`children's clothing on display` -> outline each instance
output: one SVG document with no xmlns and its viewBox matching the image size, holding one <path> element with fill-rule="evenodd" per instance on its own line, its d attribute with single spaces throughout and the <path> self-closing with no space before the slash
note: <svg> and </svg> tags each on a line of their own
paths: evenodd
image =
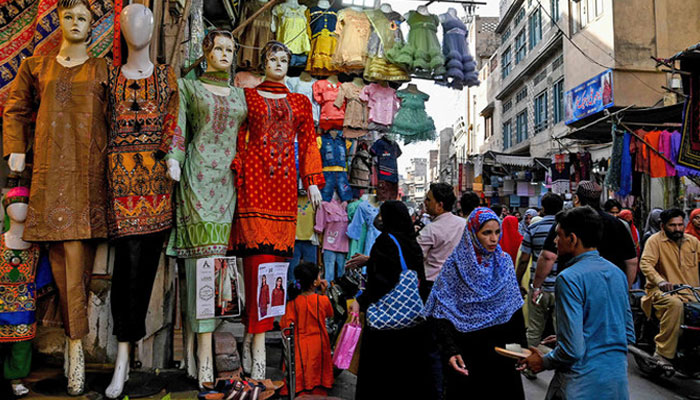
<svg viewBox="0 0 700 400">
<path fill-rule="evenodd" d="M 111 68 L 109 76 L 110 133 L 107 150 L 108 211 L 109 235 L 113 238 L 154 233 L 170 229 L 172 225 L 173 204 L 172 197 L 174 183 L 167 175 L 167 166 L 162 156 L 172 149 L 173 141 L 177 147 L 182 141 L 177 123 L 179 103 L 178 85 L 173 71 L 168 65 L 156 65 L 152 74 L 148 78 L 135 80 L 128 79 L 122 74 L 121 67 Z"/>
<path fill-rule="evenodd" d="M 342 83 L 339 93 L 334 103 L 335 107 L 340 108 L 345 108 L 345 112 L 343 126 L 343 135 L 347 138 L 355 138 L 363 136 L 367 133 L 368 119 L 368 103 L 360 98 L 360 94 L 364 86 L 359 86 L 352 82 Z"/>
<path fill-rule="evenodd" d="M 360 72 L 364 69 L 367 57 L 367 45 L 370 33 L 370 23 L 364 12 L 354 10 L 350 8 L 344 8 L 338 14 L 338 18 L 335 31 L 338 36 L 338 45 L 332 60 L 336 69 L 347 73 Z"/>
<path fill-rule="evenodd" d="M 335 102 L 340 90 L 340 83 L 333 83 L 328 80 L 319 80 L 313 84 L 313 99 L 319 104 L 321 109 L 320 113 L 319 126 L 322 130 L 338 129 L 342 130 L 345 114 L 345 107 L 340 108 L 335 106 Z"/>
<path fill-rule="evenodd" d="M 276 35 L 277 41 L 285 44 L 293 55 L 304 55 L 304 57 L 297 57 L 292 60 L 296 59 L 298 62 L 290 62 L 290 66 L 294 67 L 306 65 L 306 55 L 310 50 L 310 40 L 307 25 L 306 13 L 307 7 L 303 5 L 292 5 L 285 2 L 274 7 L 272 12 L 277 33 Z"/>
<path fill-rule="evenodd" d="M 323 9 L 317 6 L 315 6 L 307 10 L 307 17 L 311 39 L 311 48 L 305 70 L 313 75 L 320 76 L 327 76 L 337 72 L 332 62 L 332 56 L 335 54 L 337 45 L 337 36 L 335 32 L 337 22 L 338 10 L 334 8 Z"/>
<path fill-rule="evenodd" d="M 297 201 L 297 219 L 295 240 L 307 241 L 311 240 L 314 235 L 314 228 L 316 212 L 311 202 L 308 198 L 308 196 L 298 196 Z"/>
<path fill-rule="evenodd" d="M 476 70 L 476 63 L 468 48 L 467 41 L 467 27 L 460 19 L 448 13 L 444 13 L 440 17 L 444 34 L 443 39 L 443 54 L 446 60 L 446 77 L 448 86 L 461 90 L 464 86 L 471 87 L 479 84 L 478 73 Z"/>
<path fill-rule="evenodd" d="M 406 90 L 400 90 L 396 93 L 401 102 L 401 107 L 394 117 L 392 132 L 403 136 L 405 144 L 427 140 L 434 140 L 435 136 L 435 127 L 433 119 L 426 114 L 425 107 L 425 103 L 430 97 L 426 94 L 418 91 Z"/>
<path fill-rule="evenodd" d="M 373 130 L 380 130 L 378 129 L 373 129 L 372 123 L 383 125 L 388 127 L 392 125 L 394 116 L 399 107 L 400 103 L 395 90 L 388 86 L 384 86 L 376 83 L 372 83 L 363 88 L 360 95 L 360 99 L 368 103 L 369 111 L 368 120 L 370 124 L 368 129 Z"/>
<path fill-rule="evenodd" d="M 398 174 L 397 159 L 402 153 L 398 144 L 384 137 L 382 137 L 373 144 L 370 150 L 371 153 L 378 158 L 378 162 L 379 180 L 383 180 L 396 183 L 398 180 Z"/>
<path fill-rule="evenodd" d="M 299 77 L 287 77 L 285 81 L 286 85 L 292 93 L 297 93 L 302 94 L 308 98 L 311 102 L 314 122 L 318 124 L 320 116 L 320 106 L 316 102 L 313 97 L 313 85 L 317 80 L 313 78 L 310 80 L 304 80 Z"/>
<path fill-rule="evenodd" d="M 368 58 L 364 73 L 364 78 L 369 81 L 408 81 L 410 78 L 406 71 L 399 66 L 388 61 L 385 53 L 397 44 L 401 46 L 404 42 L 400 26 L 404 19 L 399 13 L 393 11 L 387 14 L 384 13 L 380 10 L 367 10 L 365 12 L 372 26 L 373 30 L 370 36 L 368 44 Z"/>
<path fill-rule="evenodd" d="M 354 254 L 358 253 L 362 253 L 364 250 L 364 244 L 366 239 L 367 231 L 365 230 L 360 230 L 359 238 L 356 239 L 348 236 L 349 240 L 349 248 L 346 260 L 349 260 Z M 363 203 L 359 199 L 348 203 L 347 209 L 348 216 L 348 221 L 353 221 L 356 213 L 359 207 Z"/>
<path fill-rule="evenodd" d="M 379 208 L 372 205 L 367 201 L 361 201 L 356 210 L 347 230 L 347 236 L 351 239 L 360 241 L 364 234 L 364 242 L 363 247 L 359 252 L 366 255 L 370 254 L 370 251 L 374 243 L 381 232 L 374 226 L 374 220 L 379 211 Z"/>
<path fill-rule="evenodd" d="M 247 25 L 243 29 L 238 37 L 241 45 L 238 51 L 238 67 L 245 69 L 250 69 L 255 70 L 259 68 L 260 61 L 261 49 L 270 41 L 275 39 L 271 30 L 272 20 L 272 10 L 268 8 Z M 257 0 L 251 0 L 242 2 L 242 8 L 239 20 L 244 21 L 248 19 L 259 10 L 268 3 Z"/>
<path fill-rule="evenodd" d="M 395 45 L 391 50 L 387 51 L 387 56 L 390 61 L 403 67 L 407 70 L 422 75 L 435 77 L 443 75 L 445 72 L 444 64 L 445 60 L 442 54 L 440 43 L 437 37 L 437 27 L 439 23 L 438 17 L 432 14 L 424 15 L 415 11 L 410 11 L 407 21 L 410 27 L 407 44 L 401 45 Z"/>
<path fill-rule="evenodd" d="M 370 182 L 371 168 L 371 157 L 366 147 L 366 146 L 356 151 L 352 159 L 350 170 L 350 175 L 349 182 L 351 186 L 361 188 L 367 188 Z"/>
<path fill-rule="evenodd" d="M 344 267 L 347 254 L 346 252 L 337 252 L 329 250 L 324 250 L 323 254 L 324 272 L 325 270 L 324 278 L 330 282 L 337 278 L 343 277 L 344 273 Z"/>
<path fill-rule="evenodd" d="M 323 234 L 323 243 L 322 247 L 324 251 L 327 250 L 336 252 L 347 253 L 349 249 L 348 237 L 346 233 L 348 225 L 348 215 L 346 210 L 341 202 L 335 199 L 329 201 L 323 201 L 317 211 L 315 224 L 314 228 L 316 232 Z"/>
</svg>

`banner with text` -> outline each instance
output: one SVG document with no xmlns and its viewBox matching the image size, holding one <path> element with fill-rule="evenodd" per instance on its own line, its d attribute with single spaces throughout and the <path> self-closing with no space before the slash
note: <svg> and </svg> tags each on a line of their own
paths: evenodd
<svg viewBox="0 0 700 400">
<path fill-rule="evenodd" d="M 565 98 L 566 102 L 566 124 L 570 124 L 581 119 L 614 105 L 613 90 L 613 72 L 611 68 L 566 92 Z"/>
</svg>

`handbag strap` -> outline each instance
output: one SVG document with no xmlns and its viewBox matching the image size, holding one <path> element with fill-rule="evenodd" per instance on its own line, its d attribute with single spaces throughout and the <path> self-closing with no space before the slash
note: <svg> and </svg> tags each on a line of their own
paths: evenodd
<svg viewBox="0 0 700 400">
<path fill-rule="evenodd" d="M 402 252 L 402 249 L 396 238 L 391 234 L 389 233 L 388 235 L 394 242 L 397 246 L 399 251 L 400 260 L 402 269 L 405 272 L 407 270 L 407 266 L 404 259 Z"/>
</svg>

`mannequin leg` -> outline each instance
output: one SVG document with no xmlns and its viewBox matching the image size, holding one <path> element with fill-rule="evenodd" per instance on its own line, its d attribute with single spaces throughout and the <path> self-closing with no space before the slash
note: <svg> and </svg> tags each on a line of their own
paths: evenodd
<svg viewBox="0 0 700 400">
<path fill-rule="evenodd" d="M 252 344 L 253 334 L 249 333 L 244 334 L 244 339 L 242 349 L 242 364 L 243 370 L 245 374 L 250 375 L 252 367 L 252 351 L 251 346 Z"/>
<path fill-rule="evenodd" d="M 4 379 L 10 380 L 13 393 L 17 396 L 23 396 L 29 393 L 29 389 L 23 385 L 21 379 L 27 377 L 30 371 L 32 355 L 32 345 L 31 341 L 12 342 L 3 362 Z"/>
<path fill-rule="evenodd" d="M 64 356 L 69 359 L 68 364 L 69 365 L 67 379 L 68 377 L 67 393 L 72 396 L 80 395 L 84 392 L 85 380 L 85 370 L 83 348 L 81 339 L 72 339 L 68 338 L 68 353 Z"/>
<path fill-rule="evenodd" d="M 251 378 L 258 380 L 264 380 L 266 373 L 266 358 L 265 337 L 265 333 L 258 333 L 253 335 L 252 344 L 252 365 Z"/>
<path fill-rule="evenodd" d="M 200 390 L 203 386 L 203 383 L 208 382 L 214 382 L 213 363 L 212 336 L 212 332 L 208 332 L 204 333 L 198 333 L 197 338 L 198 379 Z"/>
<path fill-rule="evenodd" d="M 125 383 L 128 379 L 129 371 L 129 342 L 119 342 L 118 345 L 117 358 L 115 364 L 114 374 L 111 382 L 105 392 L 107 398 L 114 399 L 119 397 L 123 390 Z"/>
</svg>

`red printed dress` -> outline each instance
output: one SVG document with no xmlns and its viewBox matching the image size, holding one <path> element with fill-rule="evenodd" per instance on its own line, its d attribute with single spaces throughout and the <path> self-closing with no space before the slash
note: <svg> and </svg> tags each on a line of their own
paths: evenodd
<svg viewBox="0 0 700 400">
<path fill-rule="evenodd" d="M 297 173 L 294 148 L 295 136 L 299 144 L 299 169 L 304 186 L 316 185 L 322 188 L 324 184 L 320 154 L 317 148 L 311 104 L 306 96 L 289 92 L 284 84 L 266 81 L 254 88 L 244 90 L 248 111 L 248 118 L 239 131 L 237 155 L 232 164 L 238 189 L 238 202 L 231 235 L 231 247 L 238 256 L 271 255 L 288 258 L 292 256 L 296 230 L 297 208 Z M 286 93 L 287 97 L 280 99 L 268 99 L 259 95 L 258 90 L 273 93 Z"/>
</svg>

